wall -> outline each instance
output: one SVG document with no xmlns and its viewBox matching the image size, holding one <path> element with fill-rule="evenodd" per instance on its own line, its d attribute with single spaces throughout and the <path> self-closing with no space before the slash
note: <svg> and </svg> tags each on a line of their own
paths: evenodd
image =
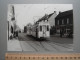
<svg viewBox="0 0 80 60">
<path fill-rule="evenodd" d="M 51 27 L 51 26 L 55 26 L 55 17 L 58 15 L 55 13 L 48 19 L 50 24 L 50 29 Z"/>
</svg>

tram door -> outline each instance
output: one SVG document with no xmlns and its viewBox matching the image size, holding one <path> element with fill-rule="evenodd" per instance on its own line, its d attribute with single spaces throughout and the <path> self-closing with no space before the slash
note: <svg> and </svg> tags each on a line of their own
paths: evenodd
<svg viewBox="0 0 80 60">
<path fill-rule="evenodd" d="M 36 27 L 36 36 L 38 39 L 38 29 Z"/>
<path fill-rule="evenodd" d="M 42 28 L 43 33 L 43 37 L 46 37 L 46 25 L 43 25 Z"/>
</svg>

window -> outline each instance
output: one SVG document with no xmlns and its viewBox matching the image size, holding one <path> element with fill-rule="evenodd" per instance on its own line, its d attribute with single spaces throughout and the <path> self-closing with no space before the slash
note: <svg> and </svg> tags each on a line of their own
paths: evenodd
<svg viewBox="0 0 80 60">
<path fill-rule="evenodd" d="M 67 18 L 67 24 L 69 24 L 69 18 Z"/>
<path fill-rule="evenodd" d="M 59 26 L 59 19 L 57 23 L 58 23 Z"/>
<path fill-rule="evenodd" d="M 42 31 L 42 26 L 40 26 L 40 31 Z"/>
<path fill-rule="evenodd" d="M 64 24 L 64 20 L 62 20 L 62 24 Z"/>
<path fill-rule="evenodd" d="M 47 31 L 49 31 L 49 26 L 47 24 Z"/>
<path fill-rule="evenodd" d="M 45 20 L 46 23 L 48 20 Z"/>
</svg>

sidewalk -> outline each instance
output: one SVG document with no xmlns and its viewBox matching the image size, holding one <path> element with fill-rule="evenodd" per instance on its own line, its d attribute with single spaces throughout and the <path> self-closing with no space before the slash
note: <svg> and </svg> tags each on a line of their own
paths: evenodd
<svg viewBox="0 0 80 60">
<path fill-rule="evenodd" d="M 7 45 L 7 50 L 10 51 L 22 51 L 22 48 L 21 48 L 19 40 L 15 39 L 11 39 L 13 40 L 8 40 Z"/>
</svg>

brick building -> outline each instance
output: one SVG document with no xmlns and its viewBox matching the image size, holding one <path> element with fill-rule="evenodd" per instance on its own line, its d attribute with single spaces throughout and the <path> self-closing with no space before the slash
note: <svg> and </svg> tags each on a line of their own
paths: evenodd
<svg viewBox="0 0 80 60">
<path fill-rule="evenodd" d="M 69 11 L 61 12 L 56 16 L 55 21 L 56 33 L 57 34 L 63 34 L 61 35 L 72 37 L 73 33 L 73 10 L 67 10 Z"/>
</svg>

